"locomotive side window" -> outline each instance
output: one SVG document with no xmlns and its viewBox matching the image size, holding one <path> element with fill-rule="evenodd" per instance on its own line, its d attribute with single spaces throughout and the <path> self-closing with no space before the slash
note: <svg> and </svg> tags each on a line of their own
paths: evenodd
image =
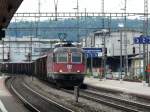
<svg viewBox="0 0 150 112">
<path fill-rule="evenodd" d="M 68 62 L 68 53 L 58 53 L 56 54 L 57 60 L 57 62 L 60 63 L 64 63 Z"/>
<path fill-rule="evenodd" d="M 72 53 L 72 62 L 75 63 L 81 63 L 82 62 L 82 58 L 81 53 L 74 53 L 76 52 Z"/>
<path fill-rule="evenodd" d="M 82 53 L 82 63 L 85 63 L 86 62 L 85 58 L 86 59 L 85 55 L 86 57 L 85 53 Z"/>
<path fill-rule="evenodd" d="M 54 53 L 53 54 L 53 62 L 56 62 L 56 57 Z"/>
</svg>

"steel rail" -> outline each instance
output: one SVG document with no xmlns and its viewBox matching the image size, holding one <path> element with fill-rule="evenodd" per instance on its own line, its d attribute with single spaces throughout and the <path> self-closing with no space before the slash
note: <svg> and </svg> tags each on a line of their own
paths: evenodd
<svg viewBox="0 0 150 112">
<path fill-rule="evenodd" d="M 126 105 L 127 101 L 122 99 L 120 99 L 120 101 L 119 100 L 118 98 L 115 98 L 104 95 L 100 95 L 101 98 L 95 97 L 94 98 L 95 94 L 88 92 L 90 93 L 85 92 L 82 90 L 80 90 L 80 95 L 79 96 L 84 98 L 90 100 L 100 103 L 104 104 L 108 106 L 116 108 L 122 110 L 129 112 L 140 112 L 142 111 L 132 108 L 134 107 L 127 107 Z M 136 103 L 130 102 L 129 101 L 127 102 L 131 104 L 129 105 L 132 106 L 132 103 L 135 107 L 135 105 L 137 106 L 141 105 L 139 106 L 143 108 L 146 107 L 148 110 L 149 106 L 147 105 L 143 105 L 145 104 L 140 105 L 140 103 Z M 61 89 L 62 91 L 72 94 L 74 94 L 74 92 L 69 90 Z M 112 103 L 114 102 L 109 101 L 107 101 L 111 99 L 115 101 L 119 101 L 120 103 L 121 104 Z M 122 103 L 122 102 L 125 104 L 124 106 Z M 92 95 L 89 95 L 90 94 Z M 143 106 L 145 107 L 142 107 Z"/>
<path fill-rule="evenodd" d="M 74 112 L 74 111 L 56 102 L 50 99 L 49 98 L 42 95 L 34 90 L 24 83 L 23 82 L 24 87 L 25 87 L 29 90 L 35 94 L 39 96 L 43 99 L 49 102 L 54 104 L 64 110 L 64 112 Z"/>
<path fill-rule="evenodd" d="M 125 104 L 138 107 L 139 109 L 139 107 L 143 109 L 147 109 L 150 110 L 150 105 L 144 104 L 137 102 L 131 101 L 124 99 L 119 98 L 110 96 L 103 94 L 102 94 L 92 91 L 84 90 L 86 91 L 82 91 L 82 93 L 87 93 L 95 96 L 107 98 L 107 99 L 116 101 L 125 103 Z"/>
<path fill-rule="evenodd" d="M 52 100 L 47 97 L 46 97 L 35 91 L 28 86 L 23 82 L 22 84 L 23 86 L 24 87 L 28 90 L 35 95 L 36 95 L 44 101 L 55 106 L 57 109 L 58 107 L 60 111 L 65 112 L 74 112 L 74 111 L 56 102 Z M 35 112 L 43 112 L 35 107 L 37 106 L 35 106 L 30 102 L 26 101 L 28 100 L 24 98 L 23 95 L 20 94 L 17 90 L 16 88 L 15 90 L 15 87 L 14 82 L 16 78 L 13 78 L 11 81 L 10 87 L 13 92 L 25 105 L 26 106 L 31 110 Z"/>
<path fill-rule="evenodd" d="M 13 86 L 13 81 L 12 81 L 10 86 L 11 86 L 12 91 L 13 91 L 22 102 L 28 106 L 30 107 L 28 108 L 32 108 L 30 109 L 34 110 L 34 112 L 42 112 L 39 110 L 30 103 L 17 92 L 17 91 Z M 13 80 L 14 80 L 14 79 L 13 78 Z"/>
</svg>

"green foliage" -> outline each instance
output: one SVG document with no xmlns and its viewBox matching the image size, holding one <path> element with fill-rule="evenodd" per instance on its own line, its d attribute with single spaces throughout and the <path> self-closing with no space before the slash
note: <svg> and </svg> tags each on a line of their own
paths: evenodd
<svg viewBox="0 0 150 112">
<path fill-rule="evenodd" d="M 140 79 L 142 81 L 144 77 L 143 77 L 142 73 L 139 77 L 139 81 Z"/>
<path fill-rule="evenodd" d="M 30 36 L 44 38 L 58 38 L 58 33 L 67 33 L 67 40 L 73 40 L 73 41 L 77 40 L 78 30 L 78 24 L 77 19 L 63 19 L 65 20 L 53 21 L 47 20 L 39 22 L 29 21 L 21 21 L 16 23 L 14 22 L 10 23 L 6 34 L 9 36 L 16 37 Z M 83 17 L 79 19 L 79 37 L 86 36 L 90 33 L 101 29 L 102 27 L 102 18 L 98 17 Z M 105 28 L 110 28 L 111 26 L 111 31 L 114 31 L 119 29 L 118 26 L 119 23 L 123 23 L 125 21 L 122 19 L 112 19 L 111 21 L 111 25 L 109 25 L 110 20 L 108 19 L 110 18 L 105 18 Z M 133 20 L 131 20 L 127 19 L 127 27 L 130 29 L 134 30 L 134 29 L 143 31 L 142 30 L 143 21 L 137 19 Z M 11 30 L 8 29 L 11 28 Z"/>
<path fill-rule="evenodd" d="M 94 75 L 90 72 L 89 72 L 85 75 L 88 77 L 90 77 Z"/>
</svg>

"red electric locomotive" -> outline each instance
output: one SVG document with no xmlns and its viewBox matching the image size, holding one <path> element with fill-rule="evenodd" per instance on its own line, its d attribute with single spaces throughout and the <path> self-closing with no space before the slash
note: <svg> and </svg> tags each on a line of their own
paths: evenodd
<svg viewBox="0 0 150 112">
<path fill-rule="evenodd" d="M 63 43 L 57 44 L 55 48 L 47 53 L 48 54 L 44 55 L 33 62 L 28 64 L 29 63 L 25 63 L 23 67 L 26 67 L 27 65 L 27 69 L 22 69 L 22 71 L 18 70 L 21 68 L 17 66 L 16 70 L 18 72 L 12 72 L 13 73 L 19 73 L 17 74 L 25 73 L 31 75 L 33 75 L 40 79 L 49 80 L 47 81 L 55 82 L 58 86 L 69 87 L 80 85 L 83 83 L 84 77 L 86 73 L 86 61 L 84 52 L 82 48 L 77 45 L 75 45 L 71 43 L 65 42 L 67 43 Z M 15 66 L 19 65 L 14 63 L 11 65 L 11 63 L 7 63 L 8 69 L 6 72 L 11 73 L 11 69 L 13 67 L 8 67 L 11 66 Z"/>
<path fill-rule="evenodd" d="M 47 79 L 49 80 L 53 80 L 57 83 L 56 84 L 64 86 L 72 86 L 79 85 L 83 83 L 84 77 L 86 73 L 86 67 L 85 56 L 83 50 L 75 45 L 74 45 L 70 43 L 63 43 L 56 45 L 56 48 L 51 52 L 47 54 Z"/>
</svg>

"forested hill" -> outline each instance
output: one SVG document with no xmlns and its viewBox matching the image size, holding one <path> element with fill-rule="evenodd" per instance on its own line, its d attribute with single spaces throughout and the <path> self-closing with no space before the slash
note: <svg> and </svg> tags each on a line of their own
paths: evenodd
<svg viewBox="0 0 150 112">
<path fill-rule="evenodd" d="M 59 33 L 66 33 L 67 35 L 67 40 L 73 40 L 73 41 L 77 40 L 78 31 L 80 37 L 86 36 L 90 33 L 101 29 L 102 27 L 102 18 L 100 18 L 96 17 L 96 18 L 89 17 L 87 18 L 80 18 L 78 23 L 77 20 L 78 19 L 67 19 L 56 21 L 47 20 L 39 22 L 31 21 L 27 21 L 13 22 L 9 24 L 8 30 L 6 34 L 9 36 L 13 37 L 17 37 L 19 38 L 25 36 L 31 36 L 41 38 L 58 38 Z M 141 30 L 142 32 L 143 21 L 138 19 L 130 20 L 128 18 L 127 22 L 127 26 L 129 29 L 136 30 Z M 117 30 L 118 28 L 118 24 L 122 23 L 125 21 L 122 19 L 113 19 L 110 21 L 109 19 L 105 19 L 105 28 L 110 28 L 113 30 Z"/>
</svg>

